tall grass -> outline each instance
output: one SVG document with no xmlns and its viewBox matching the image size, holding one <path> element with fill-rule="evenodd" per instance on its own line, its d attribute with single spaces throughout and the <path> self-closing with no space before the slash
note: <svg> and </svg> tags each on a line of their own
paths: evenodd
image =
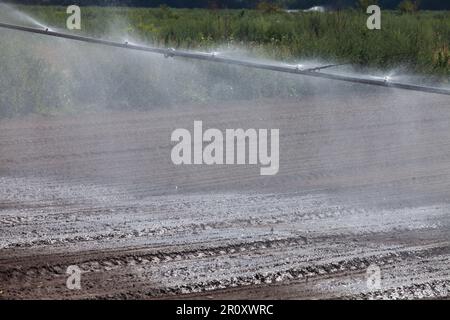
<svg viewBox="0 0 450 320">
<path fill-rule="evenodd" d="M 366 26 L 367 15 L 355 10 L 321 13 L 294 13 L 280 12 L 268 13 L 252 10 L 219 10 L 221 11 L 160 8 L 156 9 L 138 8 L 107 8 L 89 7 L 82 10 L 83 32 L 100 36 L 113 32 L 127 34 L 158 45 L 180 48 L 212 48 L 221 45 L 240 46 L 264 56 L 281 60 L 292 60 L 304 58 L 317 58 L 351 63 L 366 67 L 392 68 L 399 65 L 406 66 L 409 71 L 446 76 L 450 76 L 450 12 L 420 12 L 416 14 L 403 14 L 393 11 L 382 11 L 382 30 L 368 30 Z M 52 25 L 64 27 L 66 16 L 64 7 L 33 7 L 22 8 Z"/>
</svg>

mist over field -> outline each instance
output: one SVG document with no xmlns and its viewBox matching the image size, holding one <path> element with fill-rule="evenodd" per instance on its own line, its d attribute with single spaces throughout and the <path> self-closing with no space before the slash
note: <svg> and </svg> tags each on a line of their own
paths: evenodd
<svg viewBox="0 0 450 320">
<path fill-rule="evenodd" d="M 217 52 L 222 56 L 274 63 L 312 67 L 334 63 L 350 64 L 329 70 L 337 73 L 384 77 L 388 75 L 402 81 L 447 86 L 450 69 L 448 46 L 450 35 L 448 13 L 426 13 L 416 16 L 387 13 L 383 18 L 385 32 L 368 32 L 365 26 L 366 14 L 348 11 L 343 14 L 298 14 L 280 13 L 266 14 L 255 11 L 204 11 L 174 10 L 169 8 L 147 9 L 112 8 L 89 8 L 83 8 L 83 28 L 79 33 L 117 41 L 206 52 Z M 0 81 L 4 89 L 0 95 L 0 116 L 9 116 L 33 112 L 42 113 L 76 112 L 83 110 L 122 109 L 146 109 L 183 103 L 204 103 L 227 100 L 246 100 L 275 97 L 298 97 L 314 94 L 316 88 L 330 86 L 345 90 L 349 85 L 321 82 L 313 79 L 204 62 L 194 62 L 181 59 L 165 59 L 160 56 L 109 48 L 5 30 L 0 30 L 2 75 Z M 53 28 L 64 31 L 67 15 L 63 7 L 8 6 L 3 3 L 0 15 L 0 21 L 40 28 Z M 420 28 L 416 28 L 419 17 L 423 22 Z"/>
</svg>

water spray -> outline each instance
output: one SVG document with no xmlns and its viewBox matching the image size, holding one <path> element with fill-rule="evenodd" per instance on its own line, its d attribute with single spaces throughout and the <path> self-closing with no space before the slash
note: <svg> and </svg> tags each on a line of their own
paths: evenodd
<svg viewBox="0 0 450 320">
<path fill-rule="evenodd" d="M 29 15 L 22 12 L 18 10 L 13 6 L 5 4 L 0 2 L 0 9 L 5 10 L 3 9 L 7 9 L 5 11 L 13 13 L 15 16 L 17 18 L 23 22 L 29 24 L 39 27 L 39 28 L 51 30 L 52 29 L 48 27 L 43 23 L 34 18 Z"/>
<path fill-rule="evenodd" d="M 341 75 L 322 72 L 321 70 L 338 66 L 340 64 L 334 64 L 305 69 L 300 65 L 290 66 L 279 64 L 271 64 L 241 60 L 233 58 L 229 58 L 221 56 L 216 52 L 207 54 L 203 53 L 189 51 L 177 50 L 173 48 L 161 48 L 132 44 L 127 41 L 123 42 L 117 42 L 101 39 L 58 32 L 52 30 L 48 28 L 40 29 L 3 23 L 0 22 L 0 28 L 38 34 L 94 44 L 106 46 L 146 52 L 160 54 L 167 58 L 179 57 L 184 58 L 215 62 L 252 68 L 300 75 L 326 79 L 378 86 L 439 94 L 450 95 L 450 89 L 417 85 L 398 82 L 394 81 L 388 76 L 380 79 L 376 77 L 366 78 L 347 75 Z"/>
</svg>

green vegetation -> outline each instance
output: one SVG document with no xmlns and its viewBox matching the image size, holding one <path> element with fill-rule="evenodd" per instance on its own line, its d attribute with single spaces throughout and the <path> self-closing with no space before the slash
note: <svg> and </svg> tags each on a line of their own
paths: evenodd
<svg viewBox="0 0 450 320">
<path fill-rule="evenodd" d="M 171 9 L 165 6 L 157 9 L 133 8 L 111 8 L 89 7 L 83 9 L 83 32 L 99 36 L 108 35 L 112 31 L 117 34 L 128 34 L 143 41 L 166 47 L 211 49 L 220 46 L 237 46 L 267 57 L 285 61 L 309 58 L 347 62 L 366 67 L 390 68 L 405 64 L 411 72 L 450 76 L 450 12 L 420 12 L 413 14 L 390 11 L 382 11 L 382 30 L 372 31 L 366 28 L 367 15 L 359 10 L 351 10 L 323 13 L 290 13 L 277 11 L 271 7 L 262 6 L 261 10 L 207 10 Z M 52 25 L 64 27 L 66 15 L 63 7 L 34 7 L 23 7 L 27 11 Z"/>
<path fill-rule="evenodd" d="M 407 0 L 403 0 L 399 5 L 398 7 L 401 12 L 404 13 L 414 13 L 418 11 L 419 10 L 420 2 L 421 1 L 415 0 L 417 1 Z"/>
<path fill-rule="evenodd" d="M 88 7 L 82 10 L 83 34 L 122 40 L 128 37 L 163 47 L 209 50 L 227 46 L 247 49 L 251 54 L 288 62 L 309 59 L 352 63 L 363 68 L 375 68 L 387 70 L 401 66 L 405 72 L 415 72 L 448 84 L 450 73 L 450 12 L 429 12 L 401 13 L 397 11 L 382 11 L 382 30 L 372 32 L 366 28 L 367 15 L 359 9 L 324 13 L 288 13 L 265 5 L 257 10 L 240 10 L 172 9 L 164 7 L 154 9 L 140 8 Z M 62 112 L 108 108 L 129 108 L 146 109 L 161 105 L 167 106 L 183 103 L 206 103 L 217 100 L 236 99 L 254 99 L 269 97 L 290 97 L 313 93 L 316 89 L 310 80 L 305 78 L 204 62 L 184 63 L 178 60 L 164 60 L 147 55 L 106 48 L 2 30 L 0 36 L 0 118 L 31 113 L 52 114 Z M 21 10 L 52 26 L 64 29 L 67 16 L 64 7 L 50 6 L 19 6 Z"/>
</svg>

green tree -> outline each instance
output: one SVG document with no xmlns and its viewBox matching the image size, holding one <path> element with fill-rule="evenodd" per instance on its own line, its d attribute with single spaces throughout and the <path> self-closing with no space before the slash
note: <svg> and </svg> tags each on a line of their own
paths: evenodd
<svg viewBox="0 0 450 320">
<path fill-rule="evenodd" d="M 257 4 L 257 10 L 261 11 L 265 13 L 272 13 L 280 11 L 280 7 L 276 4 L 268 1 L 262 1 Z"/>
<path fill-rule="evenodd" d="M 361 9 L 361 10 L 365 12 L 370 5 L 378 5 L 378 0 L 358 0 L 357 3 L 357 7 Z"/>
<path fill-rule="evenodd" d="M 419 10 L 420 2 L 421 1 L 415 0 L 417 1 L 408 0 L 404 0 L 399 4 L 398 9 L 403 13 L 414 13 L 418 11 Z"/>
</svg>

